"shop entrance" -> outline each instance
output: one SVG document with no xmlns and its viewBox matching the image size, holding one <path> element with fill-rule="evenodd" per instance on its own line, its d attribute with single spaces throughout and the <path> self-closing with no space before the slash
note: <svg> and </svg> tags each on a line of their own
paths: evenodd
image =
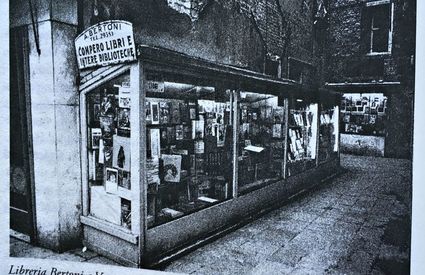
<svg viewBox="0 0 425 275">
<path fill-rule="evenodd" d="M 18 232 L 28 236 L 32 242 L 34 239 L 34 229 L 32 189 L 31 186 L 31 171 L 32 159 L 30 121 L 29 109 L 28 60 L 28 33 L 26 28 L 20 28 L 18 29 L 11 29 L 10 34 L 10 142 L 10 228 Z"/>
</svg>

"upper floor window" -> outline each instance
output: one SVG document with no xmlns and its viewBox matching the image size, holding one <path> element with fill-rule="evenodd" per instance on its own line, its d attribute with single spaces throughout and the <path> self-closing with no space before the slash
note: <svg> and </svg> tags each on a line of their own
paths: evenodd
<svg viewBox="0 0 425 275">
<path fill-rule="evenodd" d="M 366 3 L 366 5 L 363 16 L 363 26 L 367 51 L 368 54 L 386 54 L 391 52 L 392 44 L 393 20 L 393 4 L 388 0 L 383 0 L 379 1 L 375 1 Z"/>
</svg>

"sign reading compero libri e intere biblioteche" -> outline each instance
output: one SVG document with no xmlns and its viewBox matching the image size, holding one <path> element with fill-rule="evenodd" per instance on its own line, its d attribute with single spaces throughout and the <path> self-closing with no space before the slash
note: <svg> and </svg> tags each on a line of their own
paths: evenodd
<svg viewBox="0 0 425 275">
<path fill-rule="evenodd" d="M 133 33 L 133 28 L 130 22 L 118 20 L 110 20 L 108 21 L 101 22 L 88 28 L 79 35 L 75 40 L 76 53 L 79 69 L 83 69 L 91 67 L 100 66 L 128 62 L 136 60 L 136 50 Z"/>
</svg>

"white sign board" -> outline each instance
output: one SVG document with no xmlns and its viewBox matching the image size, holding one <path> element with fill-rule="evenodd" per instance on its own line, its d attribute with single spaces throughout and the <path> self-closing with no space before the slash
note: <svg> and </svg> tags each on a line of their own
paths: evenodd
<svg viewBox="0 0 425 275">
<path fill-rule="evenodd" d="M 118 20 L 111 20 L 102 22 L 90 27 L 81 33 L 75 40 L 75 46 L 78 64 L 79 69 L 83 69 L 96 66 L 103 66 L 107 65 L 127 62 L 136 60 L 136 50 L 134 41 L 132 24 L 129 22 Z"/>
</svg>

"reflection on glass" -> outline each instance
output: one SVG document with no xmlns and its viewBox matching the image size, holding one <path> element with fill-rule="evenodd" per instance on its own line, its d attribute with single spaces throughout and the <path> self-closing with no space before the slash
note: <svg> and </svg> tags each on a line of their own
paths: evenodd
<svg viewBox="0 0 425 275">
<path fill-rule="evenodd" d="M 258 187 L 263 184 L 283 177 L 284 152 L 285 124 L 286 120 L 285 118 L 284 99 L 277 96 L 267 94 L 246 92 L 240 92 L 239 116 L 238 169 L 238 189 L 239 193 L 243 193 Z"/>
<path fill-rule="evenodd" d="M 300 100 L 290 106 L 288 121 L 288 132 L 287 169 L 288 177 L 302 172 L 315 166 L 317 135 L 317 116 L 318 108 L 317 104 L 305 104 Z"/>
<path fill-rule="evenodd" d="M 148 227 L 158 225 L 222 201 L 231 197 L 233 175 L 232 170 L 232 139 L 230 91 L 219 90 L 209 85 L 196 85 L 184 83 L 172 77 L 171 81 L 164 81 L 164 77 L 157 74 L 148 74 L 148 80 L 145 87 L 146 93 L 145 107 L 146 113 L 146 139 L 147 169 L 146 174 L 148 186 Z"/>
<path fill-rule="evenodd" d="M 322 109 L 320 117 L 319 140 L 319 162 L 325 162 L 328 160 L 333 159 L 337 157 L 338 147 L 337 143 L 338 133 L 338 107 L 337 106 L 327 109 Z"/>
<path fill-rule="evenodd" d="M 130 134 L 131 130 L 130 119 L 131 112 L 129 74 L 127 73 L 112 80 L 98 88 L 88 93 L 86 97 L 87 106 L 86 110 L 87 114 L 87 126 L 88 178 L 90 193 L 90 205 L 89 210 L 91 215 L 99 219 L 131 229 L 131 201 L 130 142 Z"/>
</svg>

